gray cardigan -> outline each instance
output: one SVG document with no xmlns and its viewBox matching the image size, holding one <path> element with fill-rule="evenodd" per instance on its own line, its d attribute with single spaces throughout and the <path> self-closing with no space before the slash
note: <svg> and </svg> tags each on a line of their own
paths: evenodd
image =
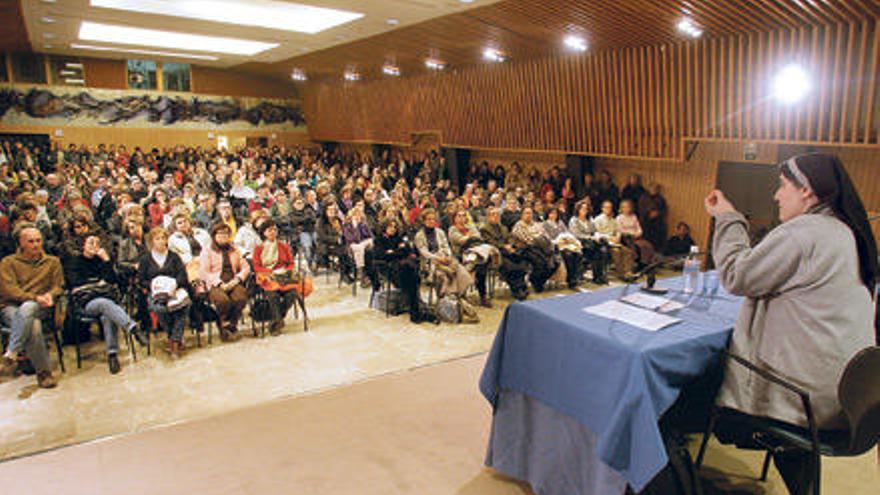
<svg viewBox="0 0 880 495">
<path fill-rule="evenodd" d="M 755 248 L 750 248 L 746 220 L 740 213 L 726 213 L 716 216 L 713 253 L 723 285 L 731 293 L 746 297 L 733 333 L 730 350 L 761 367 L 779 374 L 809 392 L 816 421 L 820 428 L 840 428 L 846 425 L 837 397 L 837 385 L 845 365 L 856 352 L 873 344 L 874 334 L 873 326 L 874 310 L 870 293 L 860 280 L 858 258 L 854 237 L 849 227 L 824 208 L 791 219 L 772 230 Z M 783 388 L 771 384 L 736 364 L 728 363 L 724 381 L 718 399 L 718 404 L 754 415 L 766 416 L 802 426 L 807 424 L 799 397 Z"/>
</svg>

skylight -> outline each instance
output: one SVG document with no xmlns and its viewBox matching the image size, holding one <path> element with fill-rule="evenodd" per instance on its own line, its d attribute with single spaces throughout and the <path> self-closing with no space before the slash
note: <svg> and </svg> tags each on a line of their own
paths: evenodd
<svg viewBox="0 0 880 495">
<path fill-rule="evenodd" d="M 218 60 L 218 57 L 209 55 L 190 54 L 173 52 L 169 52 L 129 48 L 100 46 L 72 43 L 69 48 L 83 50 L 104 51 L 128 53 L 147 55 L 162 57 L 181 58 L 203 60 L 214 61 Z"/>
<path fill-rule="evenodd" d="M 177 49 L 184 47 L 188 50 L 223 53 L 250 56 L 278 46 L 278 43 L 270 43 L 232 38 L 198 35 L 183 33 L 105 24 L 83 21 L 79 33 L 79 38 L 83 40 Z"/>
<path fill-rule="evenodd" d="M 275 0 L 90 0 L 91 6 L 119 10 L 226 23 L 314 34 L 362 18 L 364 14 L 360 13 Z"/>
</svg>

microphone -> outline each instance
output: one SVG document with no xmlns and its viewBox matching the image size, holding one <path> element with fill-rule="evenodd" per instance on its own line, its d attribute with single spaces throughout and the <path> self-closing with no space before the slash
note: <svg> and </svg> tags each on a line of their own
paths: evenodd
<svg viewBox="0 0 880 495">
<path fill-rule="evenodd" d="M 646 278 L 645 284 L 639 288 L 641 290 L 652 294 L 661 295 L 666 294 L 668 290 L 664 288 L 655 288 L 654 286 L 656 282 L 656 270 L 660 268 L 664 263 L 663 261 L 658 261 L 645 266 L 637 275 L 637 279 L 644 275 Z"/>
</svg>

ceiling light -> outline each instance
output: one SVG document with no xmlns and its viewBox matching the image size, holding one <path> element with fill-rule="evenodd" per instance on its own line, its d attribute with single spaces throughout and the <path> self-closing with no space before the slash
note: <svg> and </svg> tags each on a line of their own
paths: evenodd
<svg viewBox="0 0 880 495">
<path fill-rule="evenodd" d="M 56 22 L 57 21 L 53 18 L 52 17 L 44 16 L 45 17 L 41 17 L 40 21 L 46 24 L 52 24 Z"/>
<path fill-rule="evenodd" d="M 293 69 L 293 70 L 291 74 L 291 78 L 296 81 L 306 81 L 307 77 L 305 73 L 300 69 Z"/>
<path fill-rule="evenodd" d="M 459 0 L 461 4 L 462 3 L 467 4 L 473 3 L 474 0 Z"/>
<path fill-rule="evenodd" d="M 773 94 L 775 98 L 783 104 L 790 105 L 798 102 L 804 98 L 810 91 L 810 77 L 803 68 L 796 64 L 790 64 L 777 73 L 773 81 Z"/>
<path fill-rule="evenodd" d="M 69 48 L 75 49 L 101 51 L 118 52 L 148 55 L 161 57 L 180 58 L 214 61 L 219 60 L 217 56 L 158 51 L 151 50 L 116 47 L 109 47 L 72 43 Z"/>
<path fill-rule="evenodd" d="M 445 62 L 434 58 L 430 58 L 425 60 L 426 67 L 432 70 L 443 70 L 446 66 Z"/>
<path fill-rule="evenodd" d="M 399 67 L 389 64 L 387 64 L 382 67 L 382 72 L 387 75 L 394 76 L 400 76 L 400 71 Z"/>
<path fill-rule="evenodd" d="M 360 75 L 356 72 L 352 71 L 346 71 L 344 74 L 344 80 L 347 81 L 357 81 L 360 79 Z"/>
<path fill-rule="evenodd" d="M 502 62 L 506 60 L 506 56 L 501 52 L 495 49 L 491 48 L 486 48 L 483 52 L 483 59 L 493 62 Z"/>
<path fill-rule="evenodd" d="M 275 0 L 97 0 L 90 0 L 91 6 L 128 11 L 194 19 L 314 34 L 362 18 L 364 14 L 360 13 Z"/>
<path fill-rule="evenodd" d="M 112 43 L 130 44 L 178 49 L 185 46 L 187 50 L 224 53 L 250 56 L 278 46 L 279 44 L 223 37 L 209 36 L 105 24 L 83 21 L 79 33 L 79 39 Z"/>
<path fill-rule="evenodd" d="M 390 18 L 386 20 L 386 22 L 388 25 L 395 26 L 399 25 L 400 21 L 398 19 L 394 18 Z"/>
<path fill-rule="evenodd" d="M 82 85 L 85 83 L 84 79 L 75 79 L 67 78 L 63 80 L 68 84 Z"/>
<path fill-rule="evenodd" d="M 44 49 L 52 49 L 53 47 L 53 45 L 49 44 L 44 44 Z"/>
<path fill-rule="evenodd" d="M 53 33 L 45 32 L 42 34 L 44 38 L 48 39 L 52 39 L 56 38 L 56 35 Z"/>
<path fill-rule="evenodd" d="M 681 32 L 693 38 L 699 38 L 703 33 L 702 29 L 698 27 L 689 19 L 685 18 L 680 21 L 677 25 L 677 29 Z"/>
<path fill-rule="evenodd" d="M 59 75 L 64 76 L 75 76 L 80 73 L 78 72 L 80 71 L 68 70 L 61 70 L 60 72 L 59 70 Z"/>
<path fill-rule="evenodd" d="M 574 35 L 570 35 L 565 37 L 564 42 L 565 46 L 574 51 L 583 52 L 587 50 L 587 44 L 586 40 L 582 37 Z"/>
<path fill-rule="evenodd" d="M 84 64 L 80 63 L 70 62 L 65 62 L 65 67 L 76 69 L 82 69 Z"/>
</svg>

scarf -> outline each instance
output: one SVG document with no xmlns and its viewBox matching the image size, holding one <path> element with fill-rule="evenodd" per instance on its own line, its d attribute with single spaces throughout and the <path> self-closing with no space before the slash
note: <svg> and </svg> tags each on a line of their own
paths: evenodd
<svg viewBox="0 0 880 495">
<path fill-rule="evenodd" d="M 278 262 L 278 257 L 279 253 L 277 241 L 265 241 L 262 246 L 261 262 L 264 267 L 270 270 L 274 269 Z"/>
<path fill-rule="evenodd" d="M 222 263 L 220 277 L 221 281 L 225 283 L 231 280 L 235 275 L 234 271 L 232 267 L 230 254 L 232 250 L 232 245 L 229 244 L 222 246 L 214 242 L 213 244 L 213 248 L 221 253 L 222 257 Z"/>
<path fill-rule="evenodd" d="M 427 242 L 429 252 L 434 252 L 438 251 L 439 247 L 438 238 L 437 233 L 435 228 L 429 228 L 425 227 L 424 229 L 425 235 Z"/>
</svg>

